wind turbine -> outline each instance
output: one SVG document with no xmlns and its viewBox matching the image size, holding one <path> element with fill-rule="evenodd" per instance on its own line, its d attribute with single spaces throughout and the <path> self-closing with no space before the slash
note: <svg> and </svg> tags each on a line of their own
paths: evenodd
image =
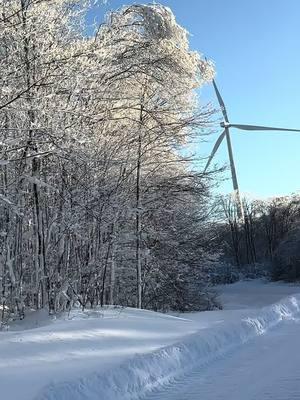
<svg viewBox="0 0 300 400">
<path fill-rule="evenodd" d="M 223 115 L 224 121 L 219 124 L 224 130 L 218 138 L 208 159 L 207 163 L 205 167 L 204 172 L 206 172 L 222 141 L 226 138 L 228 153 L 230 164 L 231 174 L 233 187 L 236 200 L 237 204 L 237 211 L 239 218 L 243 217 L 243 209 L 239 191 L 239 187 L 237 177 L 232 148 L 230 134 L 230 128 L 235 128 L 240 130 L 249 131 L 279 131 L 296 132 L 300 132 L 300 129 L 279 128 L 275 127 L 261 126 L 256 125 L 234 124 L 230 123 L 228 117 L 227 111 L 223 100 L 221 96 L 217 86 L 215 80 L 212 81 L 217 98 Z"/>
</svg>

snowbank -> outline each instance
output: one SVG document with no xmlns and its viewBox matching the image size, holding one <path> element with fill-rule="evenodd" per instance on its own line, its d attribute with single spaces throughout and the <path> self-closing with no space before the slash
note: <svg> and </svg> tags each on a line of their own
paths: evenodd
<svg viewBox="0 0 300 400">
<path fill-rule="evenodd" d="M 137 355 L 118 366 L 103 373 L 97 373 L 71 381 L 50 385 L 37 396 L 36 400 L 121 400 L 132 400 L 140 398 L 146 393 L 162 385 L 172 382 L 175 378 L 187 373 L 192 369 L 204 365 L 210 361 L 228 352 L 279 324 L 281 320 L 292 319 L 300 312 L 300 293 L 284 299 L 277 303 L 263 308 L 254 315 L 235 322 L 226 323 L 219 327 L 208 328 L 192 334 L 182 341 L 157 350 L 151 353 Z"/>
</svg>

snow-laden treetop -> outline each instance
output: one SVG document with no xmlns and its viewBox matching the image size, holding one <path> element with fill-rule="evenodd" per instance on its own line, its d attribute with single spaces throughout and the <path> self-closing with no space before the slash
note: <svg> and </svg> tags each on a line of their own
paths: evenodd
<svg viewBox="0 0 300 400">
<path fill-rule="evenodd" d="M 127 36 L 143 42 L 160 42 L 160 45 L 173 51 L 176 50 L 179 57 L 183 56 L 183 61 L 188 68 L 189 65 L 193 69 L 197 69 L 198 81 L 199 86 L 205 82 L 212 80 L 214 75 L 214 64 L 210 61 L 204 60 L 198 52 L 189 50 L 188 32 L 177 23 L 174 15 L 170 8 L 157 4 L 137 4 L 135 5 L 125 6 L 116 12 L 110 15 L 108 24 L 111 28 L 115 28 L 127 32 Z M 126 35 L 122 37 L 125 39 Z"/>
</svg>

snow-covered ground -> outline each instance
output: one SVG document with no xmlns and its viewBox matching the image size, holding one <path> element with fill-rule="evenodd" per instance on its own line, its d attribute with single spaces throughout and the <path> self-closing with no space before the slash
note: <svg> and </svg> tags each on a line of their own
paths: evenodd
<svg viewBox="0 0 300 400">
<path fill-rule="evenodd" d="M 111 308 L 89 312 L 73 311 L 67 316 L 51 321 L 45 313 L 32 314 L 21 323 L 13 325 L 10 331 L 0 333 L 0 398 L 7 400 L 124 400 L 136 399 L 152 390 L 162 387 L 185 375 L 193 374 L 205 365 L 209 366 L 212 361 L 278 325 L 272 332 L 283 329 L 282 319 L 289 322 L 298 318 L 300 307 L 300 294 L 292 295 L 300 291 L 300 287 L 283 284 L 267 284 L 261 281 L 248 281 L 220 287 L 224 310 L 218 311 L 171 316 L 142 310 Z"/>
<path fill-rule="evenodd" d="M 255 308 L 256 309 L 275 303 L 288 296 L 295 293 L 300 292 L 300 286 L 295 284 L 288 284 L 276 282 L 268 283 L 262 280 L 257 280 L 253 281 L 241 281 L 231 285 L 219 286 L 220 298 L 224 309 L 228 310 L 247 309 Z"/>
<path fill-rule="evenodd" d="M 168 386 L 150 394 L 145 400 L 235 400 L 300 400 L 300 360 L 299 353 L 300 319 L 294 319 L 287 321 L 283 321 L 277 328 L 270 331 L 265 335 L 260 335 L 231 354 L 220 358 L 206 367 L 195 368 L 189 375 L 185 376 Z"/>
</svg>

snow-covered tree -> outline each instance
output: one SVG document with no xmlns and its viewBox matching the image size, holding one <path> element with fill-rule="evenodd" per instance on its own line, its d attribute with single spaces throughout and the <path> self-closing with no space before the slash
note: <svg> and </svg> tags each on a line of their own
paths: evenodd
<svg viewBox="0 0 300 400">
<path fill-rule="evenodd" d="M 45 0 L 11 0 L 1 2 L 0 39 L 1 65 L 0 87 L 1 171 L 0 192 L 1 212 L 0 243 L 0 285 L 2 305 L 22 316 L 25 307 L 49 307 L 52 312 L 65 309 L 77 302 L 83 307 L 118 302 L 127 305 L 157 307 L 161 303 L 155 295 L 164 284 L 164 273 L 178 282 L 193 269 L 199 278 L 196 259 L 206 251 L 195 239 L 200 240 L 208 212 L 210 196 L 206 177 L 192 171 L 181 149 L 210 123 L 212 110 L 198 105 L 195 90 L 213 76 L 213 66 L 189 49 L 187 32 L 177 24 L 171 10 L 159 5 L 132 5 L 111 13 L 92 37 L 86 37 L 85 14 L 89 6 L 89 1 Z M 168 307 L 175 307 L 176 301 L 171 299 Z M 172 293 L 164 290 L 166 300 Z M 169 253 L 171 262 L 165 261 Z"/>
</svg>

